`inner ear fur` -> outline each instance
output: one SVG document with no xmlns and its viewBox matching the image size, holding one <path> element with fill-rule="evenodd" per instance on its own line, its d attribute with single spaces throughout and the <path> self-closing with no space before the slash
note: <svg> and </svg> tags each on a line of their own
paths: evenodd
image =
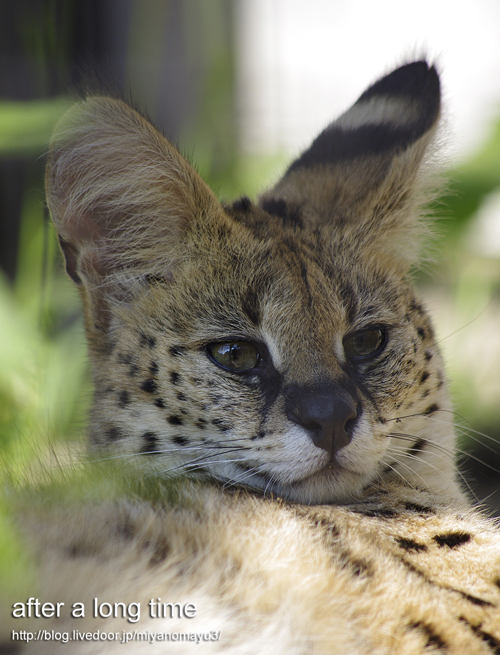
<svg viewBox="0 0 500 655">
<path fill-rule="evenodd" d="M 72 107 L 57 125 L 50 147 L 46 178 L 47 202 L 57 230 L 69 275 L 79 285 L 94 322 L 103 327 L 106 322 L 107 296 L 123 300 L 140 278 L 151 276 L 169 278 L 184 255 L 183 245 L 186 234 L 200 215 L 220 214 L 222 210 L 216 197 L 180 153 L 148 122 L 137 112 L 120 100 L 104 97 L 91 97 Z"/>
</svg>

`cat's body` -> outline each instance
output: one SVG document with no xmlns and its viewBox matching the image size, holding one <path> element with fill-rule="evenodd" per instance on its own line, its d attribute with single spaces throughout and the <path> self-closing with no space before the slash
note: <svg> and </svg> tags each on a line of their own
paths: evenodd
<svg viewBox="0 0 500 655">
<path fill-rule="evenodd" d="M 255 204 L 246 199 L 223 207 L 178 152 L 134 111 L 115 99 L 91 98 L 75 107 L 63 120 L 53 142 L 47 177 L 48 199 L 70 274 L 82 296 L 96 391 L 90 438 L 98 457 L 137 459 L 142 469 L 168 479 L 168 490 L 154 502 L 120 500 L 46 510 L 42 519 L 28 513 L 25 520 L 45 570 L 45 592 L 51 599 L 90 604 L 95 596 L 108 602 L 141 603 L 142 616 L 136 624 L 123 618 L 57 618 L 56 630 L 85 630 L 203 633 L 222 631 L 219 639 L 202 644 L 186 641 L 168 647 L 181 653 L 200 648 L 217 652 L 392 654 L 500 652 L 500 536 L 492 522 L 470 510 L 456 480 L 451 411 L 441 360 L 427 314 L 405 278 L 418 261 L 425 230 L 419 215 L 426 187 L 421 165 L 439 118 L 439 80 L 434 67 L 418 62 L 402 67 L 373 85 L 292 164 L 281 181 Z M 149 599 L 197 605 L 196 617 L 178 619 L 147 617 Z M 58 646 L 62 652 L 122 652 L 124 644 L 75 641 Z M 169 652 L 162 641 L 153 646 L 132 640 L 129 652 Z M 56 643 L 35 643 L 29 647 L 36 653 L 58 652 Z"/>
</svg>

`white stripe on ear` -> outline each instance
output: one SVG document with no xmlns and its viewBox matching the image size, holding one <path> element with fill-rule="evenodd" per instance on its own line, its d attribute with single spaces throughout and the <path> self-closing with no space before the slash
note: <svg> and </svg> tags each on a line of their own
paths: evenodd
<svg viewBox="0 0 500 655">
<path fill-rule="evenodd" d="M 397 128 L 406 127 L 416 122 L 419 117 L 421 109 L 416 103 L 409 102 L 402 98 L 396 98 L 388 96 L 376 96 L 367 100 L 356 104 L 343 114 L 326 129 L 328 130 L 331 126 L 340 127 L 346 130 L 350 130 L 369 125 L 383 125 L 388 126 L 392 125 Z"/>
</svg>

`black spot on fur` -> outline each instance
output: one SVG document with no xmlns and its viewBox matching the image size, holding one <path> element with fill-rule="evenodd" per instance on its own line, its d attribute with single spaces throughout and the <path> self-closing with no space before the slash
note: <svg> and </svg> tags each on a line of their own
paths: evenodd
<svg viewBox="0 0 500 655">
<path fill-rule="evenodd" d="M 466 600 L 477 606 L 484 607 L 495 607 L 495 604 L 491 602 L 477 597 L 460 591 L 460 595 Z"/>
<path fill-rule="evenodd" d="M 181 356 L 185 354 L 187 349 L 183 346 L 177 345 L 178 346 L 173 346 L 169 348 L 169 352 L 172 357 L 176 357 Z"/>
<path fill-rule="evenodd" d="M 404 503 L 405 510 L 416 512 L 420 514 L 433 514 L 436 512 L 433 508 L 408 501 Z"/>
<path fill-rule="evenodd" d="M 177 399 L 182 402 L 184 402 L 188 400 L 184 393 L 180 392 L 179 391 L 176 395 Z"/>
<path fill-rule="evenodd" d="M 399 546 L 403 549 L 408 552 L 418 552 L 427 551 L 427 545 L 419 543 L 411 539 L 404 538 L 400 537 L 397 537 L 396 540 Z"/>
<path fill-rule="evenodd" d="M 284 226 L 287 226 L 303 228 L 303 223 L 300 208 L 296 205 L 291 204 L 281 199 L 269 199 L 261 202 L 261 207 L 268 213 L 281 219 Z"/>
<path fill-rule="evenodd" d="M 171 372 L 170 373 L 170 380 L 172 384 L 176 385 L 180 383 L 181 381 L 181 377 L 179 374 L 179 373 L 173 371 Z"/>
<path fill-rule="evenodd" d="M 157 450 L 158 438 L 154 432 L 148 431 L 142 434 L 141 438 L 145 443 L 141 451 L 142 454 L 153 455 L 158 454 Z"/>
<path fill-rule="evenodd" d="M 355 558 L 351 558 L 349 564 L 352 571 L 353 575 L 357 576 L 364 575 L 372 575 L 372 571 L 370 565 L 362 560 Z"/>
<path fill-rule="evenodd" d="M 129 405 L 130 403 L 130 396 L 128 391 L 124 390 L 122 391 L 121 391 L 119 395 L 118 402 L 119 407 L 123 408 Z"/>
<path fill-rule="evenodd" d="M 220 419 L 212 419 L 212 424 L 216 426 L 221 432 L 225 432 L 231 429 L 233 427 L 225 423 Z"/>
<path fill-rule="evenodd" d="M 72 544 L 70 544 L 66 550 L 68 557 L 72 558 L 87 557 L 93 556 L 95 553 L 95 546 L 89 543 L 75 542 Z"/>
<path fill-rule="evenodd" d="M 421 621 L 417 621 L 412 623 L 408 626 L 410 630 L 417 630 L 425 636 L 427 640 L 425 646 L 427 648 L 437 648 L 445 650 L 447 647 L 446 642 L 435 632 L 434 628 L 425 623 Z"/>
<path fill-rule="evenodd" d="M 252 441 L 259 440 L 265 437 L 266 435 L 265 431 L 261 430 L 256 434 L 251 437 L 251 439 Z"/>
<path fill-rule="evenodd" d="M 414 300 L 410 303 L 410 310 L 417 313 L 421 315 L 425 315 L 425 311 L 423 308 L 419 303 Z"/>
<path fill-rule="evenodd" d="M 495 655 L 500 655 L 500 643 L 494 636 L 487 632 L 482 629 L 482 624 L 474 625 L 464 617 L 462 616 L 458 619 L 468 626 L 476 636 L 483 640 L 492 650 Z"/>
<path fill-rule="evenodd" d="M 118 353 L 117 356 L 117 360 L 120 364 L 129 365 L 132 361 L 132 354 Z"/>
<path fill-rule="evenodd" d="M 165 403 L 163 399 L 161 398 L 156 398 L 154 401 L 154 405 L 160 408 L 165 408 Z"/>
<path fill-rule="evenodd" d="M 424 415 L 429 415 L 437 411 L 439 411 L 439 406 L 435 403 L 431 405 L 424 411 Z"/>
<path fill-rule="evenodd" d="M 158 285 L 164 286 L 169 284 L 170 279 L 166 276 L 151 274 L 147 274 L 143 277 L 150 286 L 160 286 Z"/>
<path fill-rule="evenodd" d="M 424 328 L 420 327 L 417 330 L 417 332 L 421 340 L 425 340 L 426 336 L 426 332 Z"/>
<path fill-rule="evenodd" d="M 158 372 L 159 368 L 157 363 L 153 361 L 152 360 L 149 367 L 149 371 L 150 371 L 152 375 L 156 375 Z"/>
<path fill-rule="evenodd" d="M 151 378 L 144 380 L 140 386 L 142 390 L 148 393 L 155 393 L 157 390 L 158 386 L 156 382 L 152 379 Z"/>
<path fill-rule="evenodd" d="M 200 429 L 205 429 L 207 424 L 207 422 L 205 419 L 201 418 L 200 418 L 195 422 L 195 426 L 199 428 Z"/>
<path fill-rule="evenodd" d="M 430 373 L 428 371 L 424 371 L 421 376 L 420 381 L 421 385 L 422 384 L 430 377 Z"/>
<path fill-rule="evenodd" d="M 116 527 L 116 535 L 121 539 L 125 541 L 129 541 L 135 536 L 136 532 L 136 527 L 128 516 L 121 524 Z"/>
<path fill-rule="evenodd" d="M 187 438 L 180 436 L 174 436 L 172 439 L 173 442 L 178 445 L 181 446 L 187 445 L 189 442 Z"/>
<path fill-rule="evenodd" d="M 340 558 L 344 568 L 351 572 L 351 574 L 355 576 L 366 575 L 372 575 L 372 570 L 370 565 L 362 560 L 353 556 L 349 551 L 345 551 L 340 553 Z"/>
<path fill-rule="evenodd" d="M 170 552 L 170 548 L 168 544 L 164 541 L 160 541 L 155 545 L 153 553 L 149 561 L 149 566 L 153 567 L 165 561 L 168 556 Z"/>
<path fill-rule="evenodd" d="M 446 546 L 451 549 L 456 548 L 464 544 L 469 542 L 471 539 L 471 535 L 467 533 L 461 532 L 450 532 L 448 533 L 434 536 L 433 539 L 438 545 L 440 547 Z"/>
<path fill-rule="evenodd" d="M 168 417 L 168 422 L 173 425 L 183 425 L 183 421 L 182 418 L 176 415 L 172 415 Z"/>
<path fill-rule="evenodd" d="M 425 359 L 426 361 L 430 361 L 431 360 L 433 356 L 431 352 L 430 351 L 426 351 L 425 355 Z"/>
<path fill-rule="evenodd" d="M 136 364 L 132 364 L 129 369 L 128 373 L 130 377 L 134 377 L 137 373 L 139 369 L 139 368 Z"/>
<path fill-rule="evenodd" d="M 106 436 L 107 440 L 112 441 L 116 441 L 120 439 L 124 436 L 122 432 L 118 427 L 114 426 L 112 426 L 106 430 Z"/>
<path fill-rule="evenodd" d="M 330 520 L 323 517 L 312 516 L 313 523 L 314 527 L 319 528 L 323 530 L 331 537 L 336 537 L 340 534 L 339 530 L 335 524 Z"/>
<path fill-rule="evenodd" d="M 151 349 L 155 348 L 156 344 L 156 339 L 153 337 L 144 333 L 145 332 L 141 332 L 139 336 L 140 336 L 139 346 L 146 346 Z"/>
<path fill-rule="evenodd" d="M 408 449 L 408 453 L 414 455 L 418 455 L 425 447 L 427 443 L 428 442 L 424 439 L 420 439 L 422 438 L 416 440 L 414 444 Z"/>
<path fill-rule="evenodd" d="M 361 514 L 367 517 L 382 518 L 394 518 L 399 516 L 399 513 L 392 509 L 388 508 L 378 508 L 376 509 L 368 509 L 360 511 Z"/>
</svg>

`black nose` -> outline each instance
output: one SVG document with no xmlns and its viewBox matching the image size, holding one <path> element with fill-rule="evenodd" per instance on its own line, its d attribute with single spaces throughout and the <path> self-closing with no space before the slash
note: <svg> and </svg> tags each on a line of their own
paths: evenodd
<svg viewBox="0 0 500 655">
<path fill-rule="evenodd" d="M 355 420 L 358 416 L 355 401 L 351 395 L 342 389 L 337 388 L 323 389 L 296 389 L 288 396 L 287 407 L 287 418 L 310 431 L 313 442 L 316 446 L 325 450 L 332 456 L 339 450 L 350 443 Z"/>
</svg>

